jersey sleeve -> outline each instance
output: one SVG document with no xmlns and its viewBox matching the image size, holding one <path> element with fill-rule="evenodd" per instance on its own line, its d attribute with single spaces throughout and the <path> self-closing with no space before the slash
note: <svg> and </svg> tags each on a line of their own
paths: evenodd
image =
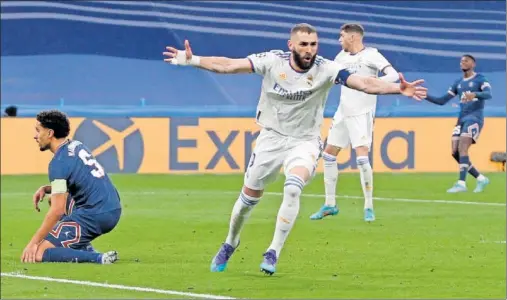
<svg viewBox="0 0 507 300">
<path fill-rule="evenodd" d="M 328 79 L 331 82 L 335 84 L 341 84 L 346 86 L 346 83 L 348 78 L 351 74 L 344 66 L 344 65 L 334 61 L 327 61 L 325 65 Z"/>
<path fill-rule="evenodd" d="M 376 49 L 373 49 L 370 54 L 369 57 L 370 64 L 376 68 L 378 70 L 382 72 L 386 67 L 391 66 L 390 62 Z"/>
<path fill-rule="evenodd" d="M 482 75 L 480 82 L 480 91 L 489 91 L 491 90 L 491 86 L 487 78 L 483 76 Z"/>
<path fill-rule="evenodd" d="M 69 170 L 68 165 L 64 162 L 60 160 L 52 160 L 49 166 L 48 174 L 52 189 L 53 194 L 59 193 L 63 193 L 67 192 L 67 180 L 69 176 Z"/>
<path fill-rule="evenodd" d="M 334 60 L 335 62 L 339 62 L 340 60 L 343 56 L 344 51 L 343 50 L 341 51 L 336 55 Z"/>
<path fill-rule="evenodd" d="M 456 96 L 458 93 L 457 89 L 458 83 L 458 81 L 456 81 L 449 87 L 448 92 L 448 93 L 452 95 L 452 96 Z"/>
<path fill-rule="evenodd" d="M 276 61 L 277 57 L 284 52 L 280 50 L 274 50 L 267 52 L 255 53 L 246 57 L 250 61 L 251 67 L 253 72 L 263 76 L 266 74 Z"/>
</svg>

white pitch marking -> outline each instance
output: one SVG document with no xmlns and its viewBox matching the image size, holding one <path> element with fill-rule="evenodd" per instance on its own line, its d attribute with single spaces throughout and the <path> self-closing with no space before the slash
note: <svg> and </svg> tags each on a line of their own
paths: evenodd
<svg viewBox="0 0 507 300">
<path fill-rule="evenodd" d="M 488 206 L 494 206 L 505 207 L 507 203 L 481 202 L 454 200 L 424 199 L 399 198 L 389 197 L 373 197 L 374 200 L 383 201 L 399 202 L 418 203 L 429 203 L 452 204 Z M 149 191 L 138 191 L 140 192 L 128 191 L 120 192 L 120 196 L 125 195 L 125 196 L 144 195 L 170 195 L 193 194 L 235 194 L 239 195 L 239 191 L 202 190 L 177 190 L 159 189 L 161 190 Z M 20 192 L 2 192 L 0 196 L 32 196 L 34 193 Z M 337 198 L 354 199 L 365 199 L 361 196 L 343 195 L 338 194 Z M 307 194 L 303 193 L 300 197 L 323 198 L 326 196 L 322 194 Z M 283 196 L 283 193 L 277 192 L 265 192 L 264 195 L 279 196 Z"/>
<path fill-rule="evenodd" d="M 109 288 L 112 289 L 128 290 L 132 291 L 154 293 L 170 295 L 174 295 L 190 297 L 196 298 L 215 299 L 236 299 L 232 297 L 214 295 L 206 294 L 201 294 L 158 289 L 152 288 L 130 286 L 115 284 L 109 284 L 87 281 L 74 280 L 55 278 L 50 277 L 32 276 L 24 275 L 17 272 L 13 272 L 11 273 L 1 273 L 1 277 L 6 277 L 19 278 L 33 280 L 54 282 L 72 284 L 88 286 Z"/>
</svg>

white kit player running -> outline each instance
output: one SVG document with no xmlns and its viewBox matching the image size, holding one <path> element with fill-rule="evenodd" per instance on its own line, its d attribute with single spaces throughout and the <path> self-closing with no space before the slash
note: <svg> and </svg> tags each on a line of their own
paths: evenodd
<svg viewBox="0 0 507 300">
<path fill-rule="evenodd" d="M 318 211 L 309 217 L 313 220 L 318 220 L 331 215 L 339 214 L 339 209 L 336 203 L 336 188 L 338 176 L 336 157 L 341 150 L 351 145 L 355 151 L 357 164 L 360 171 L 360 177 L 364 198 L 364 220 L 370 222 L 375 220 L 375 215 L 373 209 L 373 174 L 368 155 L 370 151 L 373 137 L 373 122 L 378 96 L 369 94 L 343 86 L 341 89 L 340 104 L 335 114 L 328 134 L 326 147 L 323 154 L 324 168 L 325 203 Z M 346 24 L 341 27 L 339 41 L 343 49 L 334 60 L 344 66 L 350 73 L 365 76 L 377 77 L 380 72 L 386 74 L 378 79 L 388 82 L 395 82 L 399 79 L 396 71 L 382 54 L 375 48 L 365 47 L 363 43 L 364 29 L 360 24 Z"/>
<path fill-rule="evenodd" d="M 235 59 L 223 57 L 200 57 L 192 54 L 189 42 L 185 40 L 185 50 L 178 50 L 172 47 L 166 47 L 167 51 L 163 53 L 167 58 L 163 61 L 176 65 L 197 67 L 217 73 L 256 73 L 264 77 L 255 121 L 262 127 L 244 176 L 244 185 L 232 211 L 228 235 L 210 264 L 212 273 L 225 271 L 228 262 L 240 242 L 240 232 L 255 206 L 259 202 L 266 186 L 275 180 L 283 165 L 286 178 L 284 186 L 283 200 L 278 213 L 275 230 L 272 242 L 267 249 L 260 267 L 264 273 L 273 274 L 283 246 L 294 224 L 299 211 L 299 199 L 303 189 L 313 176 L 321 152 L 320 127 L 323 120 L 323 110 L 329 91 L 334 84 L 340 83 L 368 93 L 383 94 L 402 94 L 419 100 L 426 96 L 426 88 L 419 86 L 423 80 L 408 83 L 401 78 L 401 84 L 388 83 L 374 78 L 352 75 L 340 64 L 317 56 L 318 40 L 316 29 L 308 24 L 299 24 L 292 28 L 288 44 L 289 52 L 274 51 L 252 54 L 245 58 Z"/>
</svg>

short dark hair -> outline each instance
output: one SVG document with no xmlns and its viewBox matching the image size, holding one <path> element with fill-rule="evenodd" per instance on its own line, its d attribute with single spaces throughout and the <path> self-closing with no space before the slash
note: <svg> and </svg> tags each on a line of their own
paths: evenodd
<svg viewBox="0 0 507 300">
<path fill-rule="evenodd" d="M 66 114 L 57 110 L 45 110 L 47 111 L 42 111 L 37 114 L 36 118 L 38 122 L 40 122 L 43 127 L 49 129 L 53 130 L 55 138 L 64 138 L 68 136 L 70 132 L 70 123 L 68 118 Z"/>
<path fill-rule="evenodd" d="M 298 32 L 308 33 L 309 34 L 313 33 L 317 33 L 317 31 L 315 27 L 307 23 L 300 23 L 298 24 L 297 24 L 292 28 L 290 33 L 291 35 Z"/>
<path fill-rule="evenodd" d="M 351 32 L 353 32 L 361 34 L 363 37 L 364 35 L 364 28 L 360 24 L 352 23 L 349 23 L 345 24 L 340 27 L 340 31 L 344 31 L 348 33 Z"/>
<path fill-rule="evenodd" d="M 16 117 L 17 115 L 17 107 L 15 106 L 8 106 L 5 110 L 5 115 L 11 117 Z"/>
<path fill-rule="evenodd" d="M 473 56 L 469 54 L 466 54 L 462 56 L 465 57 L 469 58 L 475 62 L 476 62 L 475 56 L 474 58 Z"/>
</svg>

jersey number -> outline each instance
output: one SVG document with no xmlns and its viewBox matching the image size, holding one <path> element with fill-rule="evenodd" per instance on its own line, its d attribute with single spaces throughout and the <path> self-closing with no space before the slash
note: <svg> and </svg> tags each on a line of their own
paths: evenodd
<svg viewBox="0 0 507 300">
<path fill-rule="evenodd" d="M 99 178 L 103 177 L 105 174 L 103 167 L 97 162 L 97 160 L 92 158 L 92 155 L 85 150 L 81 149 L 78 154 L 81 159 L 84 163 L 85 165 L 94 167 L 95 169 L 92 170 L 91 173 L 94 177 Z"/>
</svg>

